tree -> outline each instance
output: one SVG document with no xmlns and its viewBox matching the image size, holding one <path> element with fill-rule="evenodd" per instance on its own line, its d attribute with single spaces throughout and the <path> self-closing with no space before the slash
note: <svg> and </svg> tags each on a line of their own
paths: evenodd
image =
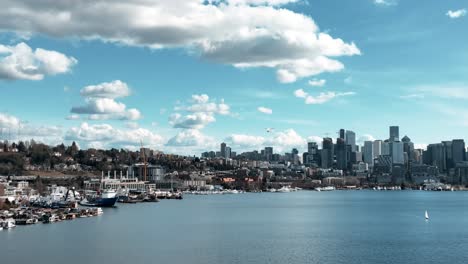
<svg viewBox="0 0 468 264">
<path fill-rule="evenodd" d="M 47 162 L 50 161 L 50 153 L 49 148 L 47 145 L 43 144 L 35 144 L 31 149 L 31 161 L 35 164 L 42 164 Z"/>
<path fill-rule="evenodd" d="M 20 141 L 18 145 L 18 150 L 20 153 L 24 153 L 28 151 L 27 150 L 26 146 L 23 141 Z"/>
</svg>

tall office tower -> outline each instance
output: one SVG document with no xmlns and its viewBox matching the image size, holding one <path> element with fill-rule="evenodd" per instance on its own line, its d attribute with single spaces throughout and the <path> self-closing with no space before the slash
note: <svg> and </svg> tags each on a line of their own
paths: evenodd
<svg viewBox="0 0 468 264">
<path fill-rule="evenodd" d="M 428 150 L 424 152 L 424 163 L 430 165 L 437 166 L 440 172 L 445 172 L 447 168 L 446 163 L 446 153 L 445 148 L 443 143 L 435 143 L 437 144 L 432 144 L 428 145 L 427 149 Z"/>
<path fill-rule="evenodd" d="M 345 140 L 345 130 L 344 129 L 340 129 L 339 132 L 339 138 L 340 138 L 344 140 Z"/>
<path fill-rule="evenodd" d="M 356 146 L 356 135 L 353 131 L 347 130 L 345 133 L 345 139 L 346 145 L 351 145 L 352 150 L 353 152 L 357 151 Z"/>
<path fill-rule="evenodd" d="M 395 164 L 404 164 L 404 157 L 403 142 L 399 141 L 395 141 L 394 143 L 393 141 L 391 145 L 392 149 L 391 153 L 392 157 L 392 163 Z"/>
<path fill-rule="evenodd" d="M 318 165 L 320 159 L 319 157 L 319 153 L 318 146 L 316 142 L 308 142 L 308 151 L 307 160 L 303 160 L 305 161 L 303 162 L 311 165 L 316 164 L 314 165 Z"/>
<path fill-rule="evenodd" d="M 399 141 L 399 127 L 397 126 L 390 126 L 389 131 L 389 135 L 390 135 L 389 139 L 391 142 L 395 141 Z"/>
<path fill-rule="evenodd" d="M 409 137 L 405 135 L 402 139 L 403 145 L 403 149 L 404 153 L 406 153 L 408 161 L 414 161 L 415 159 L 414 148 L 414 144 Z"/>
<path fill-rule="evenodd" d="M 353 161 L 353 153 L 351 147 L 351 145 L 345 145 L 346 153 L 347 168 L 350 170 L 352 169 L 352 165 L 356 162 L 355 159 L 355 155 Z"/>
<path fill-rule="evenodd" d="M 365 141 L 364 144 L 363 150 L 364 158 L 364 162 L 370 165 L 373 165 L 373 157 L 374 159 L 373 150 L 373 141 Z"/>
<path fill-rule="evenodd" d="M 272 161 L 273 153 L 273 147 L 265 147 L 264 151 L 262 152 L 264 152 L 264 156 L 265 160 L 270 161 Z"/>
<path fill-rule="evenodd" d="M 442 141 L 442 143 L 444 147 L 446 163 L 446 169 L 449 170 L 450 168 L 454 168 L 453 156 L 451 155 L 453 154 L 452 149 L 452 141 Z"/>
<path fill-rule="evenodd" d="M 373 157 L 376 158 L 381 155 L 382 155 L 382 142 L 383 144 L 382 140 L 375 140 L 373 143 Z"/>
<path fill-rule="evenodd" d="M 322 168 L 331 168 L 333 165 L 333 151 L 334 147 L 333 144 L 333 140 L 330 138 L 323 138 L 322 148 L 321 155 L 321 162 Z"/>
<path fill-rule="evenodd" d="M 452 156 L 454 165 L 455 165 L 460 162 L 466 161 L 465 143 L 463 139 L 455 139 L 453 140 L 452 141 Z"/>
<path fill-rule="evenodd" d="M 390 145 L 388 141 L 389 140 L 386 140 L 382 142 L 381 147 L 381 155 L 390 155 Z"/>
<path fill-rule="evenodd" d="M 222 142 L 224 143 L 221 143 L 220 149 L 221 157 L 225 158 L 226 156 L 226 143 Z"/>
<path fill-rule="evenodd" d="M 316 154 L 317 154 L 318 150 L 318 146 L 316 142 L 308 142 L 308 153 L 313 155 Z"/>
<path fill-rule="evenodd" d="M 226 147 L 225 152 L 225 156 L 223 156 L 227 159 L 231 158 L 231 148 L 230 147 Z"/>
<path fill-rule="evenodd" d="M 346 147 L 345 140 L 342 138 L 337 138 L 336 145 L 336 152 L 337 168 L 341 170 L 346 170 L 348 161 L 347 162 Z"/>
</svg>

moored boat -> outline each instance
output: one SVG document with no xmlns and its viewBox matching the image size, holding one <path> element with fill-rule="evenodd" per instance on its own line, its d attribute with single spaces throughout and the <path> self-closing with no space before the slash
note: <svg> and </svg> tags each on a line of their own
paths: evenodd
<svg viewBox="0 0 468 264">
<path fill-rule="evenodd" d="M 110 189 L 106 189 L 108 190 L 104 190 L 102 193 L 94 192 L 88 192 L 88 193 L 85 198 L 80 203 L 80 205 L 84 206 L 97 207 L 113 207 L 117 201 L 118 197 L 116 191 Z"/>
</svg>

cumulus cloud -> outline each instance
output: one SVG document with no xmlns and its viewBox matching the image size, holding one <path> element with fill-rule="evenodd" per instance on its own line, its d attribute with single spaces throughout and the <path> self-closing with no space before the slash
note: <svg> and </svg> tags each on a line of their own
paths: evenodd
<svg viewBox="0 0 468 264">
<path fill-rule="evenodd" d="M 461 17 L 465 16 L 467 12 L 466 9 L 461 9 L 457 10 L 454 11 L 450 10 L 445 14 L 452 19 L 460 18 Z"/>
<path fill-rule="evenodd" d="M 308 83 L 311 87 L 312 86 L 321 87 L 325 85 L 326 84 L 326 80 L 324 79 L 312 79 L 314 80 L 309 80 Z"/>
<path fill-rule="evenodd" d="M 106 120 L 110 119 L 123 120 L 137 120 L 141 118 L 141 114 L 139 110 L 134 108 L 128 109 L 124 103 L 115 101 L 116 98 L 125 97 L 129 95 L 130 91 L 127 84 L 119 80 L 110 82 L 106 82 L 96 85 L 85 86 L 80 92 L 81 96 L 85 98 L 85 105 L 72 107 L 71 112 L 73 114 L 66 119 L 78 119 L 77 116 L 82 115 L 88 115 L 88 120 Z"/>
<path fill-rule="evenodd" d="M 258 106 L 257 110 L 262 113 L 267 114 L 272 114 L 273 112 L 273 110 L 269 108 L 265 107 L 261 107 L 263 106 L 259 107 Z"/>
<path fill-rule="evenodd" d="M 19 79 L 28 80 L 42 80 L 47 75 L 55 75 L 69 72 L 74 65 L 77 64 L 77 60 L 73 57 L 69 57 L 59 52 L 38 48 L 34 50 L 25 43 L 21 42 L 15 46 L 10 46 L 0 45 L 0 79 L 19 80 Z"/>
<path fill-rule="evenodd" d="M 247 150 L 251 150 L 265 147 L 270 146 L 274 148 L 276 152 L 280 152 L 289 151 L 293 148 L 297 148 L 303 150 L 307 147 L 307 140 L 300 135 L 293 129 L 287 129 L 287 130 L 275 132 L 271 137 L 256 136 L 252 135 L 242 134 L 233 134 L 227 137 L 225 140 L 228 144 L 236 148 Z"/>
<path fill-rule="evenodd" d="M 356 93 L 352 92 L 341 92 L 343 93 L 330 91 L 328 92 L 321 92 L 319 95 L 315 96 L 310 95 L 302 89 L 299 89 L 294 92 L 294 94 L 296 97 L 305 99 L 305 103 L 308 104 L 322 104 L 327 102 L 335 98 L 340 97 L 353 95 Z"/>
<path fill-rule="evenodd" d="M 59 2 L 50 0 L 33 1 L 25 0 L 4 0 L 0 12 L 2 19 L 0 30 L 37 33 L 55 37 L 76 37 L 84 39 L 94 39 L 134 46 L 144 46 L 152 48 L 187 48 L 194 54 L 203 59 L 242 68 L 263 67 L 272 68 L 276 70 L 278 80 L 282 82 L 293 82 L 298 79 L 322 73 L 340 71 L 344 66 L 336 58 L 342 56 L 360 55 L 360 51 L 354 43 L 348 43 L 321 31 L 312 18 L 279 6 L 294 2 L 296 0 L 230 0 L 226 1 L 178 0 L 169 1 L 165 0 L 146 1 L 138 0 L 117 1 L 101 0 L 91 1 L 83 0 Z M 108 21 L 112 21 L 113 27 L 108 27 Z"/>
<path fill-rule="evenodd" d="M 0 134 L 9 133 L 12 140 L 25 140 L 33 138 L 37 141 L 49 144 L 56 144 L 62 141 L 62 128 L 57 126 L 37 125 L 28 124 L 28 122 L 22 121 L 17 117 L 4 113 L 0 113 Z"/>
<path fill-rule="evenodd" d="M 2 113 L 0 113 L 0 128 L 17 128 L 20 124 L 20 120 L 16 117 L 8 114 Z"/>
<path fill-rule="evenodd" d="M 109 98 L 113 99 L 122 97 L 126 97 L 130 95 L 130 90 L 125 82 L 118 80 L 110 82 L 106 82 L 96 85 L 90 85 L 83 88 L 80 92 L 81 96 L 85 97 L 98 98 Z"/>
<path fill-rule="evenodd" d="M 239 134 L 233 134 L 231 135 L 224 140 L 232 145 L 243 147 L 257 147 L 262 146 L 265 142 L 265 138 L 260 136 L 256 136 Z"/>
<path fill-rule="evenodd" d="M 199 95 L 192 95 L 191 99 L 188 105 L 180 105 L 174 108 L 177 112 L 170 115 L 169 119 L 169 123 L 175 128 L 192 129 L 202 129 L 207 125 L 216 121 L 215 115 L 226 115 L 230 114 L 230 107 L 225 103 L 223 99 L 218 102 L 211 99 L 207 94 L 203 94 Z M 184 112 L 184 114 L 178 113 L 180 112 Z"/>
<path fill-rule="evenodd" d="M 187 129 L 181 131 L 174 136 L 175 137 L 170 138 L 166 144 L 166 146 L 179 147 L 197 147 L 208 146 L 213 145 L 214 141 L 214 139 L 210 137 L 208 137 L 202 134 L 199 130 L 195 129 Z"/>
<path fill-rule="evenodd" d="M 99 146 L 101 148 L 122 147 L 138 149 L 140 145 L 141 140 L 146 147 L 159 148 L 163 145 L 164 141 L 163 137 L 148 130 L 143 128 L 135 128 L 126 130 L 115 128 L 108 124 L 99 124 L 91 125 L 85 122 L 78 127 L 72 127 L 67 130 L 65 134 L 65 140 L 70 141 L 77 141 L 82 143 L 86 148 Z"/>
<path fill-rule="evenodd" d="M 190 114 L 183 116 L 181 114 L 177 113 L 172 114 L 169 119 L 169 123 L 175 128 L 194 129 L 202 129 L 208 124 L 216 121 L 215 117 L 211 113 L 199 112 L 197 113 Z"/>
</svg>

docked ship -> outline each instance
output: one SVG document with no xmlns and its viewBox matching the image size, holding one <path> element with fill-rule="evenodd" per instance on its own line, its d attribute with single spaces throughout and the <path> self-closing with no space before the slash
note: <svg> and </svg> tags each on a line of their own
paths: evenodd
<svg viewBox="0 0 468 264">
<path fill-rule="evenodd" d="M 85 194 L 85 198 L 80 202 L 80 205 L 84 206 L 99 207 L 113 207 L 117 201 L 118 197 L 116 191 L 111 189 L 107 189 L 101 192 L 89 191 L 88 190 Z"/>
</svg>

